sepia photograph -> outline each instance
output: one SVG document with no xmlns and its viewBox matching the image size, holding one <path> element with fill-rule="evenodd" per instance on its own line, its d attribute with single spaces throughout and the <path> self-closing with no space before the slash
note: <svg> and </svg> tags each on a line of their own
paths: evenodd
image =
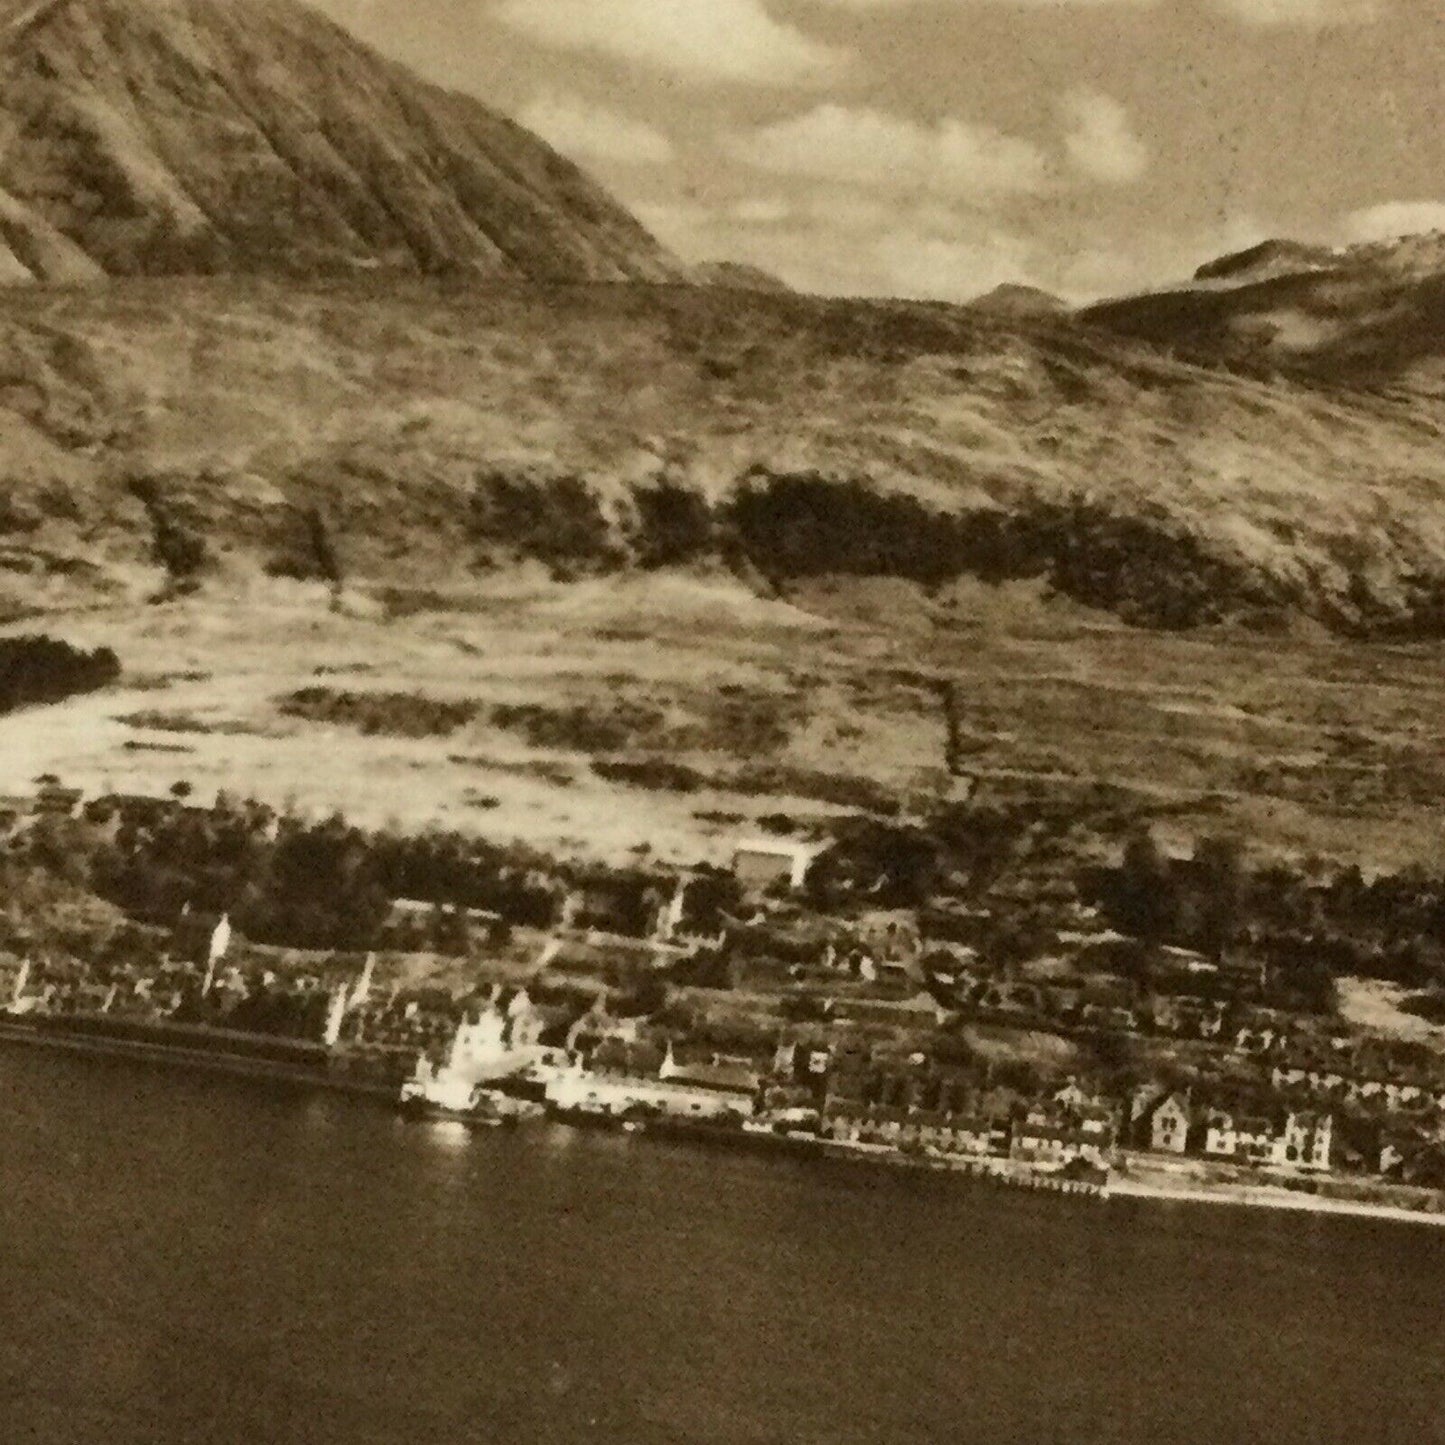
<svg viewBox="0 0 1445 1445">
<path fill-rule="evenodd" d="M 0 1331 L 0 1445 L 1445 1445 L 1445 12 L 1427 0 L 0 0 Z"/>
</svg>

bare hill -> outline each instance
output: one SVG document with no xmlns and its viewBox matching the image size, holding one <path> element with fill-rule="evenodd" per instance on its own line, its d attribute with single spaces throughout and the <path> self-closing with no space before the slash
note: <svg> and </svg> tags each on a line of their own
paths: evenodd
<svg viewBox="0 0 1445 1445">
<path fill-rule="evenodd" d="M 14 288 L 0 303 L 0 572 L 13 606 L 208 583 L 232 571 L 461 588 L 494 568 L 525 562 L 573 577 L 634 567 L 732 565 L 773 591 L 822 574 L 893 576 L 935 589 L 963 577 L 1040 580 L 1054 594 L 1152 626 L 1181 627 L 1233 619 L 1273 628 L 1302 613 L 1346 632 L 1433 635 L 1445 630 L 1445 409 L 1430 397 L 1345 392 L 1289 376 L 1251 377 L 1188 363 L 1072 320 L 1007 321 L 959 308 L 683 288 L 248 282 L 133 281 L 64 292 Z"/>
<path fill-rule="evenodd" d="M 1259 374 L 1275 371 L 1308 376 L 1355 390 L 1397 388 L 1439 392 L 1445 385 L 1445 236 L 1430 234 L 1334 250 L 1273 241 L 1202 267 L 1196 286 L 1101 303 L 1083 312 L 1086 321 L 1193 359 L 1225 364 Z"/>
<path fill-rule="evenodd" d="M 1004 283 L 968 303 L 971 307 L 994 315 L 1025 318 L 1061 315 L 1070 309 L 1068 303 L 1053 294 L 1032 286 Z"/>
<path fill-rule="evenodd" d="M 577 168 L 528 132 L 472 99 L 443 91 L 379 56 L 318 13 L 284 0 L 0 0 L 0 280 L 82 281 L 104 275 L 236 272 L 309 275 L 380 268 L 560 280 L 679 279 L 686 272 L 631 216 Z"/>
</svg>

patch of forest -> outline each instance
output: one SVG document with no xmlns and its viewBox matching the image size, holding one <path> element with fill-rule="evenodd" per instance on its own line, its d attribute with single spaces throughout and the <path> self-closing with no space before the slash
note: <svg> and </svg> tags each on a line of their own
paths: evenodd
<svg viewBox="0 0 1445 1445">
<path fill-rule="evenodd" d="M 1276 625 L 1292 600 L 1281 586 L 1241 563 L 1211 551 L 1201 540 L 1168 519 L 1126 515 L 1082 496 L 1058 502 L 1036 499 L 1005 508 L 941 509 L 902 492 L 881 491 L 867 479 L 751 469 L 717 502 L 666 476 L 637 488 L 614 515 L 580 476 L 506 477 L 490 472 L 477 482 L 468 526 L 481 556 L 538 559 L 561 577 L 614 570 L 628 564 L 651 568 L 717 560 L 748 565 L 780 591 L 793 580 L 826 575 L 898 577 L 933 589 L 966 577 L 993 583 L 1040 578 L 1061 596 L 1146 627 L 1180 629 L 1233 620 L 1264 627 Z"/>
<path fill-rule="evenodd" d="M 73 695 L 95 691 L 115 683 L 121 675 L 121 667 L 115 652 L 105 647 L 86 652 L 62 640 L 40 635 L 0 637 L 0 714 L 26 706 L 57 703 Z"/>
</svg>

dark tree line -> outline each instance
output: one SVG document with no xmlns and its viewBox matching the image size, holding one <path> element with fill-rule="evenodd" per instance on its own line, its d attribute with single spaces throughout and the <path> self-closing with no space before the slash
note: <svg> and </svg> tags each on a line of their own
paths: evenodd
<svg viewBox="0 0 1445 1445">
<path fill-rule="evenodd" d="M 85 652 L 61 640 L 39 635 L 0 638 L 0 714 L 27 705 L 55 703 L 76 694 L 97 690 L 118 681 L 121 670 L 116 654 L 108 647 Z"/>
<path fill-rule="evenodd" d="M 1189 858 L 1166 858 L 1150 836 L 1140 834 L 1129 841 L 1119 867 L 1086 872 L 1086 889 L 1117 928 L 1146 943 L 1190 947 L 1219 960 L 1239 951 L 1259 960 L 1287 988 L 1292 982 L 1306 994 L 1317 995 L 1324 979 L 1354 974 L 1391 979 L 1414 987 L 1445 982 L 1445 880 L 1417 866 L 1366 880 L 1357 866 L 1334 871 L 1301 868 L 1279 861 L 1253 867 L 1235 839 L 1200 839 Z"/>
<path fill-rule="evenodd" d="M 610 509 L 581 476 L 486 473 L 478 478 L 471 497 L 470 531 L 485 560 L 501 554 L 535 558 L 560 575 L 616 569 L 630 560 L 649 568 L 713 559 L 747 563 L 779 587 L 791 579 L 830 574 L 900 577 L 933 588 L 965 576 L 993 582 L 1041 577 L 1060 594 L 1151 628 L 1188 628 L 1229 619 L 1268 623 L 1288 600 L 1271 581 L 1206 547 L 1196 536 L 1166 517 L 1126 516 L 1081 495 L 1059 500 L 1034 499 L 1006 508 L 939 509 L 905 493 L 883 491 L 866 478 L 836 478 L 813 472 L 775 472 L 758 466 L 741 476 L 728 496 L 715 501 L 669 476 L 655 478 Z"/>
<path fill-rule="evenodd" d="M 355 728 L 364 734 L 418 738 L 449 735 L 471 721 L 479 711 L 479 704 L 466 700 L 437 699 L 414 693 L 342 691 L 322 686 L 310 686 L 289 694 L 279 703 L 281 712 L 311 721 Z"/>
<path fill-rule="evenodd" d="M 374 945 L 396 897 L 488 910 L 515 924 L 542 926 L 554 922 L 565 885 L 545 859 L 459 834 L 435 833 L 411 836 L 360 829 L 338 815 L 317 823 L 276 817 L 262 805 L 228 803 L 210 810 L 186 807 L 176 800 L 167 808 L 122 811 L 115 829 L 97 832 L 62 821 L 27 834 L 34 861 L 48 868 L 63 868 L 67 876 L 138 919 L 168 925 L 189 905 L 194 910 L 227 912 L 244 935 L 261 943 L 316 949 L 360 950 Z"/>
</svg>

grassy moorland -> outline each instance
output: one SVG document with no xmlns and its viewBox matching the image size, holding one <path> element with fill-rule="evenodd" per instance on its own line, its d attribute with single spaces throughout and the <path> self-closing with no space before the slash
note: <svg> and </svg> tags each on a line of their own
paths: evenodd
<svg viewBox="0 0 1445 1445">
<path fill-rule="evenodd" d="M 1235 828 L 1260 849 L 1392 865 L 1434 856 L 1442 778 L 1440 646 L 1445 548 L 1440 402 L 1393 387 L 1325 388 L 1295 374 L 1191 364 L 1073 318 L 1009 319 L 957 308 L 663 288 L 191 281 L 0 294 L 0 595 L 13 631 L 47 631 L 83 648 L 112 647 L 126 669 L 118 687 L 4 721 L 0 787 L 52 772 L 95 787 L 220 786 L 360 818 L 465 826 L 567 852 L 713 858 L 762 820 L 799 826 L 945 789 L 945 683 L 952 686 L 956 756 L 987 792 L 1112 785 L 1150 811 L 1163 834 Z"/>
<path fill-rule="evenodd" d="M 220 281 L 133 281 L 103 287 L 0 293 L 0 601 L 11 609 L 193 590 L 244 575 L 461 588 L 522 558 L 574 578 L 692 561 L 724 563 L 764 590 L 832 574 L 907 579 L 935 588 L 963 579 L 1037 581 L 1061 596 L 1146 626 L 1180 628 L 1233 620 L 1263 631 L 1306 615 L 1339 634 L 1402 639 L 1445 632 L 1442 403 L 1380 384 L 1346 390 L 1263 368 L 1194 364 L 1077 318 L 1003 318 L 964 308 L 669 288 Z"/>
<path fill-rule="evenodd" d="M 324 587 L 270 582 L 227 596 L 208 592 L 158 605 L 111 606 L 47 619 L 77 646 L 114 648 L 126 670 L 114 687 L 0 721 L 0 791 L 50 771 L 86 787 L 159 792 L 183 778 L 201 795 L 219 787 L 373 824 L 443 825 L 617 862 L 646 849 L 663 860 L 722 859 L 738 833 L 767 825 L 807 832 L 848 811 L 917 806 L 947 789 L 942 681 L 952 681 L 958 754 L 984 797 L 1109 787 L 1167 838 L 1235 830 L 1258 850 L 1395 867 L 1436 855 L 1445 704 L 1438 645 L 1355 644 L 1319 635 L 1262 638 L 1243 630 L 1214 629 L 1180 635 L 1132 628 L 1021 586 L 960 585 L 929 595 L 912 583 L 818 580 L 782 599 L 759 599 L 728 574 L 663 572 L 565 583 L 513 572 L 444 603 L 432 593 L 387 602 L 359 591 L 334 603 Z"/>
</svg>

